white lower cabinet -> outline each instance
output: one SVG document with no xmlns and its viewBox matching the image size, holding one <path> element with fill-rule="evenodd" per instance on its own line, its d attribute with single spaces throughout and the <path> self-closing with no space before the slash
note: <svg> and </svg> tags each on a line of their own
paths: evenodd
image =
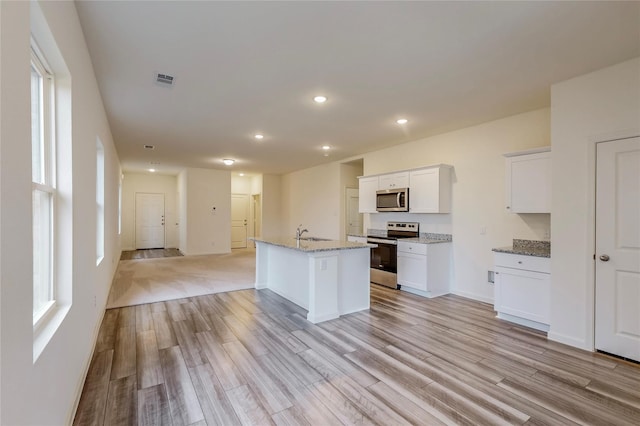
<svg viewBox="0 0 640 426">
<path fill-rule="evenodd" d="M 397 254 L 397 280 L 402 290 L 426 297 L 436 297 L 450 292 L 449 277 L 450 242 L 427 244 L 398 241 Z"/>
<path fill-rule="evenodd" d="M 550 266 L 550 258 L 545 258 L 503 253 L 495 253 L 494 257 L 495 265 L 495 283 L 494 306 L 498 317 L 507 320 L 543 331 L 549 331 L 550 315 L 550 287 L 551 283 Z"/>
</svg>

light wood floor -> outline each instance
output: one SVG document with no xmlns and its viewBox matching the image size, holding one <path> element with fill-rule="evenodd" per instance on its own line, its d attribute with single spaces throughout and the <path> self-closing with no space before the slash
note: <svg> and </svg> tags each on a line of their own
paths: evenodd
<svg viewBox="0 0 640 426">
<path fill-rule="evenodd" d="M 267 290 L 247 290 L 110 310 L 106 312 L 74 424 L 200 425 L 271 424 L 293 425 L 378 424 L 462 424 L 467 425 L 536 424 L 636 424 L 640 424 L 640 367 L 547 341 L 543 334 L 495 319 L 492 306 L 455 296 L 426 299 L 372 285 L 371 309 L 314 326 L 305 320 L 305 311 Z"/>
<path fill-rule="evenodd" d="M 179 249 L 175 248 L 169 248 L 167 249 L 143 249 L 127 251 L 122 252 L 120 260 L 144 259 L 183 256 Z"/>
</svg>

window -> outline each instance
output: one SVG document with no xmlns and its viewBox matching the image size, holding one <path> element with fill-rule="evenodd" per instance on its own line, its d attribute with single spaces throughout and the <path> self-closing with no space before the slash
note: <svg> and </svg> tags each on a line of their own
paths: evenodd
<svg viewBox="0 0 640 426">
<path fill-rule="evenodd" d="M 97 230 L 96 239 L 97 266 L 99 265 L 104 257 L 104 236 L 105 232 L 104 207 L 104 192 L 105 178 L 104 167 L 105 163 L 104 152 L 104 147 L 99 137 L 96 139 L 96 214 L 97 212 L 96 221 Z"/>
<path fill-rule="evenodd" d="M 54 116 L 54 81 L 53 76 L 40 54 L 32 50 L 31 67 L 31 111 L 32 149 L 33 249 L 33 319 L 34 325 L 48 313 L 55 305 L 54 264 L 54 220 L 56 202 L 55 169 Z"/>
</svg>

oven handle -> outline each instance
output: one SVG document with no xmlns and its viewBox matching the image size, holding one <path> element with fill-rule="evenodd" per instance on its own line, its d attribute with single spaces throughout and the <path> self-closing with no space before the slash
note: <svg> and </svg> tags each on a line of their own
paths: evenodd
<svg viewBox="0 0 640 426">
<path fill-rule="evenodd" d="M 374 238 L 367 238 L 367 242 L 370 243 L 384 244 L 393 245 L 397 245 L 397 241 L 395 240 L 382 239 Z"/>
</svg>

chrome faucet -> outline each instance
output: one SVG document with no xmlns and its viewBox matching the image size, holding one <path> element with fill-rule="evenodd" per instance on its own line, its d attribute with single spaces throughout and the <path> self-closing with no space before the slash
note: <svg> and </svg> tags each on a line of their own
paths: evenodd
<svg viewBox="0 0 640 426">
<path fill-rule="evenodd" d="M 301 231 L 302 224 L 300 224 L 296 231 L 296 239 L 299 241 L 303 233 L 308 232 L 310 232 L 306 229 L 302 229 Z"/>
</svg>

